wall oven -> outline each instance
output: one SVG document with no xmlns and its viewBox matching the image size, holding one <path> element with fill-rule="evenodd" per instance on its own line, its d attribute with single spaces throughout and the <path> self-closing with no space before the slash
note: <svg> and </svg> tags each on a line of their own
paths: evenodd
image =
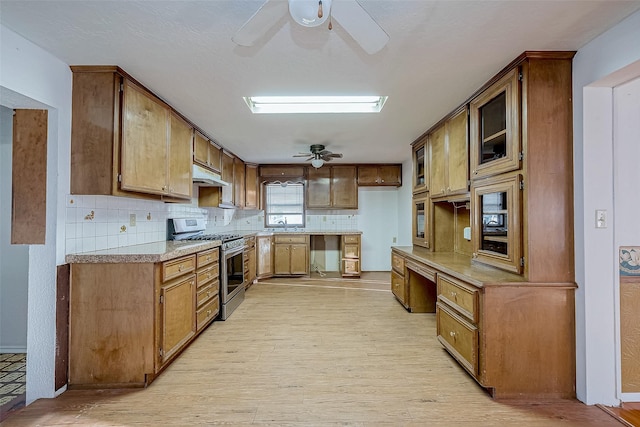
<svg viewBox="0 0 640 427">
<path fill-rule="evenodd" d="M 226 320 L 231 314 L 244 300 L 245 285 L 244 268 L 244 257 L 245 239 L 238 234 L 228 233 L 204 234 L 205 224 L 203 219 L 195 218 L 174 218 L 168 220 L 168 240 L 186 240 L 190 241 L 217 240 L 221 241 L 220 252 L 220 287 L 219 292 L 221 305 L 219 319 Z"/>
</svg>

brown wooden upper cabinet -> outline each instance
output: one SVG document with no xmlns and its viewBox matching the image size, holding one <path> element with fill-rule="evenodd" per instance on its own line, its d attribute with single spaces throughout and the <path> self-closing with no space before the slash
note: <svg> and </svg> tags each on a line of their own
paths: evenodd
<svg viewBox="0 0 640 427">
<path fill-rule="evenodd" d="M 359 165 L 357 171 L 358 171 L 357 184 L 360 186 L 401 186 L 401 164 L 395 165 Z"/>
<path fill-rule="evenodd" d="M 307 170 L 307 195 L 306 199 L 307 209 L 358 209 L 357 175 L 357 166 L 344 166 L 340 165 L 330 166 L 325 166 L 318 168 L 309 167 Z"/>
<path fill-rule="evenodd" d="M 235 191 L 234 178 L 234 162 L 235 156 L 234 156 L 223 149 L 222 156 L 222 172 L 221 174 L 222 180 L 230 184 L 230 185 L 221 187 L 221 192 L 220 205 L 225 205 L 230 207 L 234 206 L 234 195 Z"/>
<path fill-rule="evenodd" d="M 246 163 L 245 166 L 245 208 L 250 209 L 258 209 L 258 165 Z"/>
<path fill-rule="evenodd" d="M 210 169 L 217 173 L 221 173 L 221 150 L 218 146 L 203 135 L 196 131 L 194 139 L 194 153 L 193 157 L 194 163 L 200 164 L 202 166 Z"/>
<path fill-rule="evenodd" d="M 245 208 L 245 164 L 239 157 L 235 157 L 233 161 L 233 184 L 234 188 L 233 203 L 236 207 L 241 208 Z"/>
<path fill-rule="evenodd" d="M 152 195 L 170 199 L 191 199 L 191 166 L 193 130 L 190 125 L 172 113 L 171 108 L 116 66 L 72 66 L 73 76 L 71 158 L 71 194 L 82 194 L 131 196 Z"/>
<path fill-rule="evenodd" d="M 274 179 L 278 177 L 284 178 L 291 177 L 295 177 L 299 178 L 305 176 L 305 167 L 296 165 L 261 165 L 259 169 L 259 173 L 260 177 L 270 178 Z"/>
<path fill-rule="evenodd" d="M 427 168 L 428 164 L 427 142 L 428 138 L 427 136 L 417 141 L 412 144 L 413 171 L 412 175 L 413 185 L 413 193 L 418 193 L 428 191 L 429 187 L 428 182 L 428 172 Z"/>
<path fill-rule="evenodd" d="M 467 109 L 463 108 L 454 113 L 451 117 L 429 133 L 429 158 L 430 194 L 431 198 L 436 198 L 469 193 L 469 184 L 467 114 Z"/>
<path fill-rule="evenodd" d="M 471 150 L 470 157 L 471 179 L 477 179 L 520 169 L 521 165 L 522 155 L 520 132 L 520 113 L 521 93 L 520 80 L 521 72 L 519 67 L 515 67 L 489 88 L 470 102 L 470 132 Z"/>
</svg>

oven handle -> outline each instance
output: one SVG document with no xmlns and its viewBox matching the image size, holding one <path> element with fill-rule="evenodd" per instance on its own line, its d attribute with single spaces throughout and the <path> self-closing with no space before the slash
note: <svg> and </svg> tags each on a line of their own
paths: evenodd
<svg viewBox="0 0 640 427">
<path fill-rule="evenodd" d="M 230 249 L 229 251 L 224 251 L 223 249 L 222 253 L 224 254 L 224 258 L 227 259 L 238 254 L 243 252 L 244 250 L 244 246 L 240 246 L 240 247 Z"/>
</svg>

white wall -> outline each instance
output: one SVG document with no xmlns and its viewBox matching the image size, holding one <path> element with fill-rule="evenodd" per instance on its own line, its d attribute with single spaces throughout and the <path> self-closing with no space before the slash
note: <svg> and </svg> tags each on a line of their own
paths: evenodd
<svg viewBox="0 0 640 427">
<path fill-rule="evenodd" d="M 68 172 L 70 139 L 71 88 L 71 72 L 66 64 L 4 27 L 0 25 L 0 59 L 0 100 L 2 105 L 12 108 L 25 108 L 40 104 L 49 109 L 47 152 L 47 176 L 46 241 L 44 245 L 29 245 L 28 308 L 27 363 L 27 404 L 38 398 L 54 396 L 55 328 L 56 274 L 56 261 L 62 262 L 64 258 L 64 239 L 57 239 L 59 230 L 64 229 L 64 216 L 58 213 L 64 209 L 64 202 L 61 207 L 58 201 L 64 201 L 64 197 L 60 197 L 68 187 Z"/>
<path fill-rule="evenodd" d="M 390 188 L 382 187 L 360 187 L 358 193 L 359 216 L 358 225 L 363 234 L 361 240 L 361 270 L 366 271 L 391 271 L 391 246 L 397 244 L 398 238 L 398 194 L 399 190 L 395 187 Z"/>
<path fill-rule="evenodd" d="M 575 217 L 576 273 L 578 288 L 576 295 L 576 346 L 577 354 L 576 389 L 578 398 L 588 404 L 598 403 L 616 405 L 619 401 L 616 370 L 617 360 L 617 345 L 615 335 L 617 250 L 614 246 L 614 227 L 595 229 L 595 209 L 607 209 L 613 219 L 614 197 L 614 169 L 612 127 L 613 108 L 612 87 L 631 77 L 631 73 L 625 76 L 616 72 L 640 59 L 640 12 L 636 12 L 616 26 L 598 37 L 579 50 L 573 61 L 574 141 L 574 195 Z"/>
<path fill-rule="evenodd" d="M 13 110 L 5 107 L 0 106 L 0 353 L 21 353 L 27 351 L 27 318 L 28 260 L 29 254 L 27 245 L 10 245 L 11 229 L 11 202 L 12 180 L 12 134 Z"/>
</svg>

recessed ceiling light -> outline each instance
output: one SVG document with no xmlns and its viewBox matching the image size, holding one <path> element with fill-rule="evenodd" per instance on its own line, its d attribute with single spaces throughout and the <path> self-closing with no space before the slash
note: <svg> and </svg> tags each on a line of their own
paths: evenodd
<svg viewBox="0 0 640 427">
<path fill-rule="evenodd" d="M 294 113 L 379 113 L 387 100 L 387 96 L 258 96 L 254 97 L 243 97 L 251 111 L 256 114 Z"/>
</svg>

